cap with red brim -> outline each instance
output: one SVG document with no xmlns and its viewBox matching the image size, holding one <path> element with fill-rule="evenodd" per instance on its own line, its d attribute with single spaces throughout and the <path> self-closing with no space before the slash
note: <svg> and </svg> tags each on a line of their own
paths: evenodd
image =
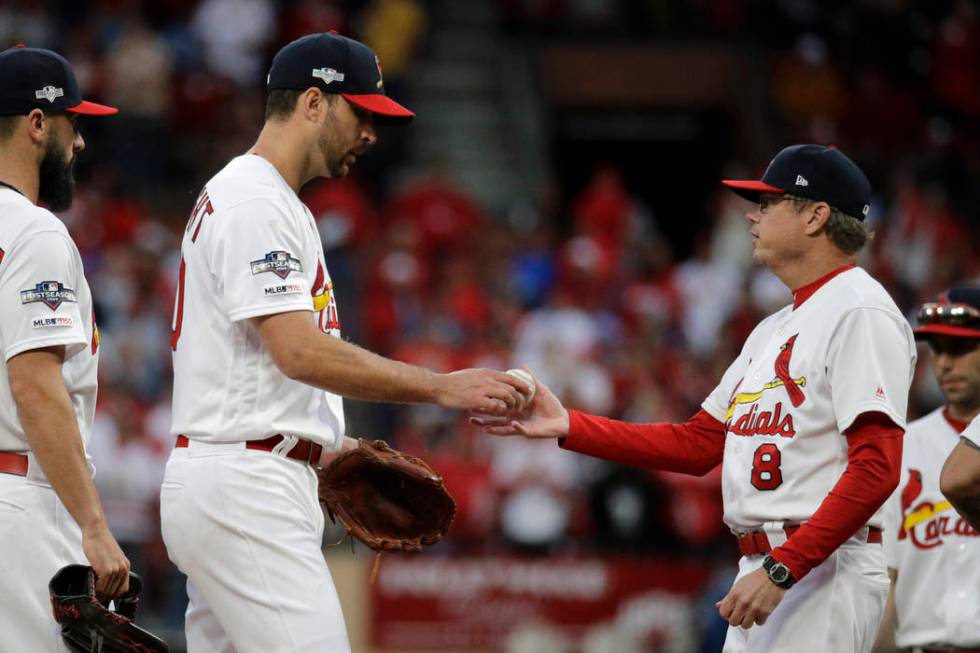
<svg viewBox="0 0 980 653">
<path fill-rule="evenodd" d="M 789 194 L 817 202 L 824 202 L 850 216 L 863 220 L 869 215 L 871 186 L 863 172 L 848 158 L 835 148 L 812 144 L 798 144 L 784 148 L 772 160 L 759 180 L 724 180 L 723 184 L 742 197 L 757 204 L 761 193 Z"/>
<path fill-rule="evenodd" d="M 931 336 L 941 336 L 965 338 L 980 338 L 980 329 L 968 327 L 943 324 L 930 324 L 923 326 L 917 327 L 913 329 L 914 336 L 918 340 L 925 339 Z"/>
<path fill-rule="evenodd" d="M 342 97 L 353 104 L 374 114 L 376 122 L 391 124 L 401 124 L 409 122 L 415 117 L 415 113 L 396 102 L 389 97 L 381 94 L 355 94 L 341 93 Z"/>
<path fill-rule="evenodd" d="M 65 109 L 65 111 L 78 114 L 97 116 L 101 116 L 112 115 L 118 113 L 118 109 L 110 106 L 83 100 L 83 101 L 76 105 Z"/>
<path fill-rule="evenodd" d="M 754 203 L 758 203 L 760 194 L 764 192 L 773 193 L 785 193 L 783 189 L 773 186 L 762 181 L 754 180 L 723 180 L 722 183 L 740 196 Z"/>
</svg>

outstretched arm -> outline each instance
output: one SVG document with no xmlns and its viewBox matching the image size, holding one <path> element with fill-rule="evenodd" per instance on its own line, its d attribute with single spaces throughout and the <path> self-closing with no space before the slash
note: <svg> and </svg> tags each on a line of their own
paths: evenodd
<svg viewBox="0 0 980 653">
<path fill-rule="evenodd" d="M 628 465 L 699 475 L 703 475 L 722 462 L 725 439 L 725 429 L 723 424 L 703 410 L 683 424 L 632 424 L 565 409 L 555 395 L 536 378 L 536 390 L 533 401 L 522 413 L 512 416 L 500 416 L 476 415 L 470 419 L 476 425 L 483 426 L 488 433 L 501 436 L 520 435 L 531 438 L 557 438 L 563 448 L 596 457 Z"/>
<path fill-rule="evenodd" d="M 449 408 L 484 411 L 493 414 L 500 414 L 507 408 L 515 408 L 521 400 L 521 393 L 527 391 L 526 385 L 514 376 L 499 371 L 472 369 L 443 374 L 385 358 L 341 339 L 323 333 L 315 327 L 309 311 L 294 311 L 252 318 L 263 342 L 279 369 L 289 378 L 350 398 L 371 401 L 434 403 Z"/>
</svg>

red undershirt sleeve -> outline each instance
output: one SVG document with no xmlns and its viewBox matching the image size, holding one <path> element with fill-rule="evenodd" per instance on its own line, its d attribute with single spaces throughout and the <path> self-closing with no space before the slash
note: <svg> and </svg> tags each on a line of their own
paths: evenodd
<svg viewBox="0 0 980 653">
<path fill-rule="evenodd" d="M 725 425 L 702 409 L 684 424 L 633 424 L 569 410 L 569 434 L 558 441 L 560 446 L 568 450 L 627 465 L 684 473 L 698 476 L 703 475 L 722 462 L 725 442 Z"/>
<path fill-rule="evenodd" d="M 871 412 L 860 415 L 845 433 L 848 443 L 848 465 L 839 480 L 810 519 L 804 524 L 781 546 L 774 549 L 769 555 L 789 568 L 795 580 L 800 580 L 868 522 L 899 484 L 904 430 L 898 426 L 885 413 Z"/>
</svg>

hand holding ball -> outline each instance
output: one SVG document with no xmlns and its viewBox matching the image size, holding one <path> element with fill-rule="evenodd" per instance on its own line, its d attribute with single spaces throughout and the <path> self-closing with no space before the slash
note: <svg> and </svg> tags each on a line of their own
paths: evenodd
<svg viewBox="0 0 980 653">
<path fill-rule="evenodd" d="M 526 383 L 526 384 L 530 389 L 530 393 L 523 396 L 523 401 L 519 409 L 523 411 L 531 404 L 534 398 L 536 389 L 536 383 L 533 377 L 526 370 L 515 368 L 506 371 L 508 373 Z"/>
</svg>

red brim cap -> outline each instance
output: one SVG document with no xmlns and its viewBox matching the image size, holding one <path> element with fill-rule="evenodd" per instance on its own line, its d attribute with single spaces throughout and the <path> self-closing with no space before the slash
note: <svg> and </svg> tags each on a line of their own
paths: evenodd
<svg viewBox="0 0 980 653">
<path fill-rule="evenodd" d="M 943 336 L 967 338 L 980 338 L 980 329 L 942 324 L 931 324 L 913 329 L 914 334 L 916 339 L 925 339 L 932 335 Z"/>
<path fill-rule="evenodd" d="M 374 114 L 378 123 L 403 124 L 409 122 L 415 117 L 414 113 L 385 95 L 379 94 L 353 94 L 341 93 L 342 97 L 353 104 Z"/>
<path fill-rule="evenodd" d="M 762 192 L 777 193 L 781 193 L 785 192 L 784 190 L 758 180 L 723 180 L 722 183 L 740 196 L 754 203 L 759 202 L 759 196 Z"/>
<path fill-rule="evenodd" d="M 118 113 L 118 109 L 110 106 L 82 100 L 78 105 L 65 109 L 66 111 L 78 114 L 100 116 L 112 115 Z"/>
</svg>

